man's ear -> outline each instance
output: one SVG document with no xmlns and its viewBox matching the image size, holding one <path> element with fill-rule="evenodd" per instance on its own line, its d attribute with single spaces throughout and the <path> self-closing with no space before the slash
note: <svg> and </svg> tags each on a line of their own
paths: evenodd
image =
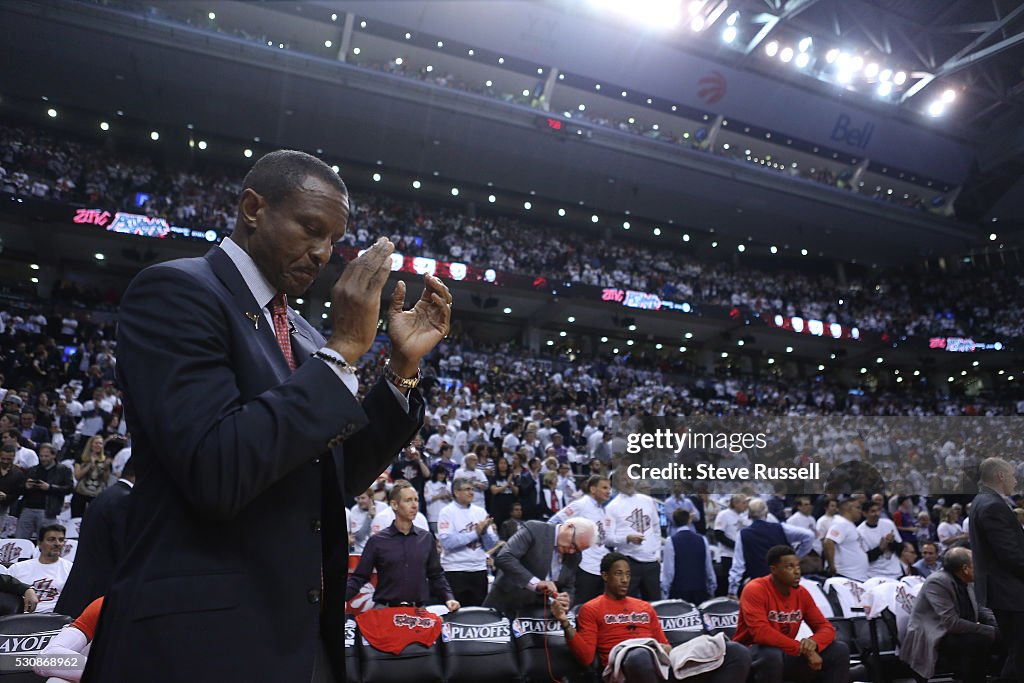
<svg viewBox="0 0 1024 683">
<path fill-rule="evenodd" d="M 266 209 L 267 203 L 264 197 L 251 188 L 246 188 L 242 194 L 239 207 L 239 218 L 243 224 L 251 230 L 256 227 L 261 212 Z"/>
</svg>

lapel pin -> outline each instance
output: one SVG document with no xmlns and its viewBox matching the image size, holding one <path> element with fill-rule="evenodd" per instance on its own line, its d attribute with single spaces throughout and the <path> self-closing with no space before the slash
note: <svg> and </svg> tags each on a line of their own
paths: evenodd
<svg viewBox="0 0 1024 683">
<path fill-rule="evenodd" d="M 257 313 L 246 312 L 245 315 L 254 324 L 254 328 L 258 330 L 259 316 Z"/>
</svg>

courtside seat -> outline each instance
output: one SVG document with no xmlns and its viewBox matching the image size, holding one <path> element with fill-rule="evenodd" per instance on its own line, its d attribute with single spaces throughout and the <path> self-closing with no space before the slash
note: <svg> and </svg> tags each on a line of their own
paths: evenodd
<svg viewBox="0 0 1024 683">
<path fill-rule="evenodd" d="M 480 607 L 466 607 L 444 616 L 442 631 L 444 670 L 446 683 L 478 683 L 483 680 L 489 683 L 517 683 L 520 677 L 515 648 L 512 639 L 511 625 L 509 619 L 492 609 Z"/>
<path fill-rule="evenodd" d="M 705 633 L 701 612 L 692 604 L 684 600 L 670 599 L 653 602 L 652 606 L 659 619 L 660 624 L 670 644 L 675 647 Z"/>
<path fill-rule="evenodd" d="M 827 596 L 823 586 L 820 582 L 804 577 L 800 579 L 800 585 L 806 589 L 810 594 L 819 610 L 825 618 L 829 619 L 835 617 L 835 611 L 834 606 Z"/>
<path fill-rule="evenodd" d="M 511 623 L 511 629 L 518 658 L 520 672 L 524 683 L 548 683 L 553 675 L 554 679 L 577 678 L 586 674 L 585 669 L 578 664 L 568 648 L 562 628 L 558 621 L 551 617 L 550 610 L 542 608 L 533 608 L 519 611 Z M 575 626 L 575 614 L 570 614 L 568 618 Z"/>
<path fill-rule="evenodd" d="M 29 655 L 39 653 L 63 627 L 72 621 L 72 617 L 51 613 L 41 614 L 16 614 L 0 617 L 0 651 L 7 655 Z M 6 666 L 0 672 L 0 680 L 4 683 L 43 683 L 46 679 L 37 675 L 30 671 L 8 671 Z"/>
<path fill-rule="evenodd" d="M 356 643 L 358 636 L 358 627 L 352 615 L 346 615 L 345 628 L 345 662 L 346 680 L 350 683 L 360 683 L 361 676 L 358 653 L 356 647 Z"/>
<path fill-rule="evenodd" d="M 725 633 L 727 639 L 732 639 L 738 622 L 739 610 L 739 601 L 726 597 L 720 597 L 707 600 L 699 606 L 705 629 L 709 635 L 714 635 L 720 632 Z"/>
<path fill-rule="evenodd" d="M 360 670 L 362 683 L 440 683 L 444 680 L 440 638 L 430 647 L 417 643 L 412 643 L 407 646 L 397 655 L 376 649 L 357 631 L 358 637 L 354 638 L 358 646 Z M 346 626 L 346 640 L 349 633 Z"/>
</svg>

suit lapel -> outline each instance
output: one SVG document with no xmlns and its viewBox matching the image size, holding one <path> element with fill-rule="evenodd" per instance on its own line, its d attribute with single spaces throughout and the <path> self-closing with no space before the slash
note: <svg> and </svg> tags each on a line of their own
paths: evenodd
<svg viewBox="0 0 1024 683">
<path fill-rule="evenodd" d="M 253 341 L 263 352 L 278 378 L 281 382 L 290 375 L 290 370 L 277 342 L 273 329 L 267 320 L 262 308 L 255 300 L 250 289 L 228 255 L 219 247 L 213 247 L 205 256 L 209 262 L 212 270 L 231 293 L 238 312 L 238 319 L 245 321 L 245 328 L 251 328 Z"/>
</svg>

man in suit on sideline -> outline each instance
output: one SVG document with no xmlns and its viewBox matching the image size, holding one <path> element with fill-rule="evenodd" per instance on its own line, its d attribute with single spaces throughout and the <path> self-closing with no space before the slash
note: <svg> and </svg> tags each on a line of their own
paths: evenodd
<svg viewBox="0 0 1024 683">
<path fill-rule="evenodd" d="M 966 683 L 985 683 L 988 662 L 995 651 L 997 632 L 992 612 L 978 604 L 974 589 L 975 574 L 970 550 L 963 548 L 952 548 L 946 552 L 942 561 L 943 569 L 932 573 L 922 586 L 915 600 L 907 631 L 900 648 L 900 657 L 923 678 L 933 677 L 939 656 L 944 655 L 955 668 L 958 676 Z"/>
<path fill-rule="evenodd" d="M 979 491 L 971 506 L 969 532 L 976 577 L 975 589 L 979 603 L 993 611 L 1003 640 L 1007 643 L 1008 655 L 1002 675 L 1004 682 L 1024 683 L 1024 580 L 1024 530 L 1013 512 L 1013 505 L 1009 497 L 1013 494 L 1016 484 L 1015 472 L 1011 465 L 1001 458 L 986 458 L 979 467 L 980 482 Z"/>
<path fill-rule="evenodd" d="M 125 527 L 129 496 L 136 480 L 134 462 L 129 458 L 123 469 L 121 478 L 98 495 L 86 510 L 79 532 L 78 548 L 72 570 L 53 611 L 77 618 L 94 599 L 105 595 L 117 564 L 122 555 L 125 542 Z"/>
<path fill-rule="evenodd" d="M 213 683 L 228 677 L 250 681 L 334 681 L 326 659 L 333 658 L 340 673 L 347 552 L 343 493 L 364 492 L 420 427 L 425 406 L 416 386 L 420 360 L 449 332 L 451 295 L 439 279 L 425 274 L 423 293 L 411 310 L 404 310 L 405 283 L 397 282 L 387 312 L 391 362 L 360 402 L 353 366 L 373 344 L 394 246 L 384 237 L 348 265 L 330 292 L 332 336 L 327 340 L 287 305 L 287 297 L 302 296 L 330 258 L 347 225 L 350 204 L 344 183 L 326 164 L 303 152 L 277 151 L 260 158 L 245 178 L 233 234 L 202 257 L 157 264 L 140 272 L 123 296 L 118 320 L 118 370 L 139 478 L 130 498 L 125 553 L 106 597 L 83 680 L 87 683 L 182 682 Z"/>
<path fill-rule="evenodd" d="M 497 574 L 490 591 L 482 605 L 495 608 L 512 618 L 518 610 L 531 607 L 540 607 L 548 596 L 556 597 L 567 610 L 574 596 L 576 571 L 580 560 L 580 552 L 590 546 L 596 538 L 597 530 L 593 522 L 582 517 L 574 517 L 556 525 L 537 520 L 528 521 L 509 540 L 495 558 Z"/>
</svg>

